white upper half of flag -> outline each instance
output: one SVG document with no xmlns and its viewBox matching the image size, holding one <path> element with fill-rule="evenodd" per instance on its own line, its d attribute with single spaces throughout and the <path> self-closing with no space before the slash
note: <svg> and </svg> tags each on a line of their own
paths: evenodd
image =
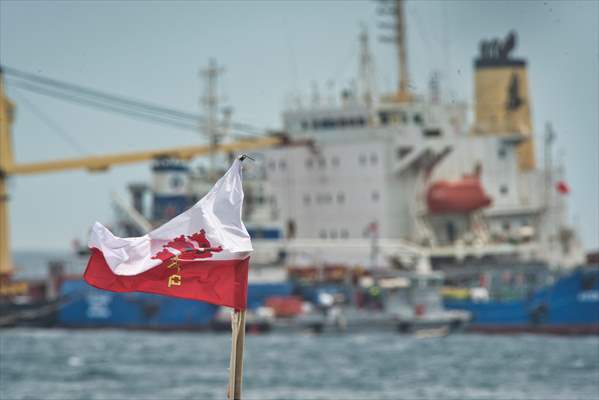
<svg viewBox="0 0 599 400">
<path fill-rule="evenodd" d="M 202 230 L 212 246 L 222 246 L 222 251 L 213 253 L 210 258 L 200 259 L 210 261 L 221 260 L 244 259 L 252 250 L 250 237 L 241 219 L 242 206 L 244 198 L 241 173 L 241 161 L 237 158 L 224 176 L 220 178 L 209 192 L 191 208 L 156 229 L 141 237 L 123 238 L 113 235 L 105 226 L 98 222 L 93 225 L 88 244 L 89 248 L 96 248 L 102 252 L 107 263 L 114 273 L 120 275 L 136 275 L 159 265 L 164 261 L 152 257 L 165 248 L 164 246 L 177 237 L 193 235 Z M 177 249 L 171 251 L 177 254 Z"/>
</svg>

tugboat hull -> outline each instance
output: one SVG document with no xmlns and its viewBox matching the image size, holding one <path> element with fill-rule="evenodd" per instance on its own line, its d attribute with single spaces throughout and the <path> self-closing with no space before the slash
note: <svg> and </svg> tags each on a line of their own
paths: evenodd
<svg viewBox="0 0 599 400">
<path fill-rule="evenodd" d="M 560 279 L 550 286 L 536 292 L 527 299 L 508 301 L 496 301 L 478 302 L 471 300 L 445 300 L 444 304 L 447 309 L 465 310 L 472 314 L 472 321 L 468 327 L 470 331 L 485 333 L 539 333 L 562 334 L 599 334 L 599 268 L 583 267 L 573 273 Z"/>
</svg>

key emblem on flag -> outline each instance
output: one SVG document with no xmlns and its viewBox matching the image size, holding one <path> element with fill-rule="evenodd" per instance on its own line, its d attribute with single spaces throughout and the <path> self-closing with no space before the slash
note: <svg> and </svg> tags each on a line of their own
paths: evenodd
<svg viewBox="0 0 599 400">
<path fill-rule="evenodd" d="M 174 256 L 173 260 L 167 267 L 167 269 L 171 269 L 176 268 L 176 273 L 169 276 L 168 281 L 168 287 L 175 286 L 180 286 L 182 281 L 182 278 L 180 274 L 179 276 L 180 268 L 181 270 L 179 263 L 178 256 Z"/>
</svg>

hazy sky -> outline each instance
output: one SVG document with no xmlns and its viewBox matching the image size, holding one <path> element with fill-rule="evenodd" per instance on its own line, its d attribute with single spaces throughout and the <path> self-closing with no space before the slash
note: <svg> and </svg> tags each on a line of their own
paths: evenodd
<svg viewBox="0 0 599 400">
<path fill-rule="evenodd" d="M 385 91 L 396 84 L 395 54 L 390 46 L 378 42 L 376 3 L 372 1 L 274 1 L 170 2 L 1 1 L 0 6 L 0 62 L 18 69 L 188 111 L 198 111 L 202 86 L 197 72 L 212 56 L 226 67 L 222 91 L 234 109 L 234 119 L 264 127 L 280 127 L 280 114 L 290 93 L 299 91 L 307 96 L 314 80 L 325 96 L 326 81 L 334 79 L 338 90 L 349 85 L 357 70 L 357 37 L 361 24 L 368 26 L 377 67 L 378 88 Z M 520 35 L 515 54 L 528 60 L 538 161 L 542 161 L 542 139 L 545 122 L 551 120 L 558 136 L 555 147 L 555 159 L 563 159 L 570 188 L 571 219 L 576 222 L 587 248 L 599 248 L 599 79 L 599 9 L 597 1 L 496 1 L 409 1 L 407 7 L 410 75 L 416 91 L 425 92 L 432 70 L 441 71 L 445 93 L 472 104 L 473 64 L 481 38 L 503 37 L 513 28 Z M 200 135 L 77 106 L 9 87 L 8 94 L 17 103 L 17 118 L 13 132 L 17 161 L 31 161 L 196 143 Z M 73 238 L 85 239 L 87 229 L 96 220 L 111 222 L 110 191 L 124 192 L 129 181 L 150 181 L 148 163 L 135 166 L 117 167 L 102 175 L 78 171 L 10 179 L 13 249 L 68 249 Z M 78 147 L 65 140 L 32 111 L 33 107 L 46 114 L 77 141 Z"/>
</svg>

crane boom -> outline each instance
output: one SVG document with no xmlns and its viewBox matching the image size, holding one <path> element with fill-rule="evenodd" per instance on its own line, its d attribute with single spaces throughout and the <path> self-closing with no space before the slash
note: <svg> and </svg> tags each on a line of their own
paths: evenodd
<svg viewBox="0 0 599 400">
<path fill-rule="evenodd" d="M 12 150 L 11 126 L 13 118 L 14 105 L 4 94 L 4 84 L 0 69 L 0 281 L 6 276 L 10 276 L 13 269 L 10 247 L 10 235 L 8 205 L 9 197 L 7 183 L 7 178 L 12 175 L 21 175 L 47 173 L 78 169 L 86 169 L 90 171 L 103 171 L 112 166 L 140 162 L 167 157 L 189 160 L 194 157 L 211 154 L 218 152 L 230 153 L 270 147 L 279 145 L 287 142 L 284 136 L 267 136 L 254 139 L 246 139 L 227 143 L 190 146 L 146 151 L 131 152 L 79 158 L 28 163 L 15 163 Z"/>
<path fill-rule="evenodd" d="M 112 166 L 124 164 L 136 163 L 161 158 L 168 158 L 188 159 L 213 153 L 219 153 L 240 152 L 260 148 L 275 146 L 282 143 L 281 137 L 263 137 L 261 138 L 241 140 L 217 145 L 204 145 L 181 147 L 106 155 L 102 156 L 92 156 L 79 158 L 29 163 L 22 163 L 10 164 L 4 168 L 4 173 L 8 175 L 20 175 L 48 173 L 77 169 L 86 169 L 92 171 L 103 171 Z"/>
</svg>

